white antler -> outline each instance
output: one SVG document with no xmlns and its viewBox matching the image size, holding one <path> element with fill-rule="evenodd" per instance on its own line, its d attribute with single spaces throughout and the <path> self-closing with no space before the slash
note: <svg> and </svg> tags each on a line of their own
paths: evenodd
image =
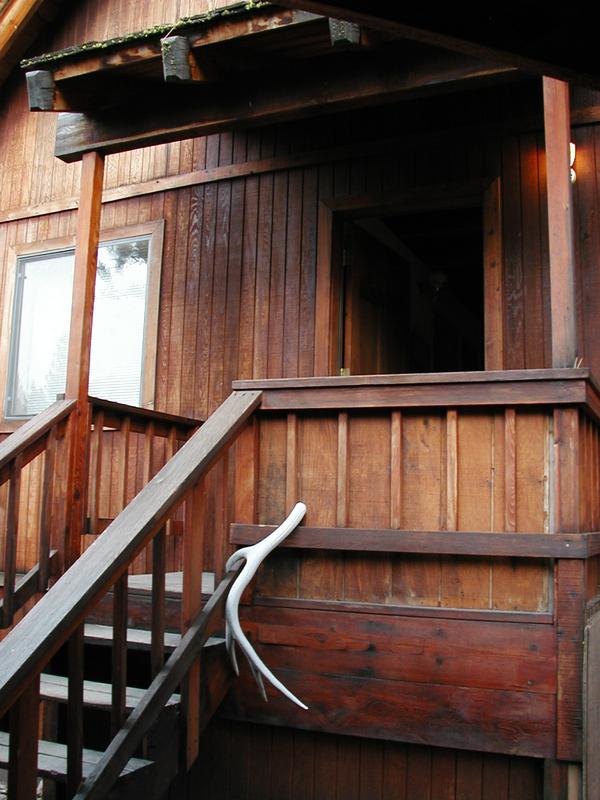
<svg viewBox="0 0 600 800">
<path fill-rule="evenodd" d="M 231 588 L 226 603 L 226 646 L 234 670 L 239 676 L 239 671 L 235 651 L 236 640 L 249 662 L 251 670 L 265 700 L 267 699 L 262 677 L 266 678 L 269 682 L 290 700 L 307 711 L 307 706 L 303 703 L 281 683 L 261 660 L 242 631 L 239 620 L 239 602 L 244 591 L 254 576 L 263 560 L 296 528 L 303 518 L 307 510 L 304 503 L 298 502 L 286 520 L 274 531 L 257 544 L 237 550 L 227 561 L 226 570 L 230 570 L 238 561 L 245 559 L 246 563 Z"/>
</svg>

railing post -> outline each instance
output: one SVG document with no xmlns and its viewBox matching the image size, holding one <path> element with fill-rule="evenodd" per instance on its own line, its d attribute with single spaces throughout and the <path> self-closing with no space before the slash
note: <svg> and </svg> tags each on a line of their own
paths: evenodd
<svg viewBox="0 0 600 800">
<path fill-rule="evenodd" d="M 66 397 L 78 400 L 69 431 L 70 441 L 70 464 L 67 499 L 70 509 L 67 524 L 66 539 L 65 566 L 71 564 L 79 555 L 81 535 L 84 527 L 90 417 L 88 400 L 90 357 L 94 296 L 100 223 L 104 157 L 95 151 L 83 155 L 74 270 L 72 304 L 66 387 Z"/>
<path fill-rule="evenodd" d="M 8 789 L 8 797 L 12 800 L 34 800 L 36 796 L 37 782 L 39 705 L 39 675 L 24 692 L 11 710 L 10 719 L 10 743 Z"/>
<path fill-rule="evenodd" d="M 201 480 L 199 484 L 192 489 L 185 501 L 185 512 L 183 554 L 182 629 L 186 632 L 202 609 L 202 584 L 204 537 L 204 527 L 200 502 L 205 481 Z M 184 688 L 186 731 L 186 744 L 185 759 L 188 770 L 199 755 L 201 671 L 201 658 L 197 658 L 190 668 Z"/>
</svg>

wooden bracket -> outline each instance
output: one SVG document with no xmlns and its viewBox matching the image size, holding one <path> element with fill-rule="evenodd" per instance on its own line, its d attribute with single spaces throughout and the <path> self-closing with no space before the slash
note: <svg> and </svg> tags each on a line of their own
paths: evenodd
<svg viewBox="0 0 600 800">
<path fill-rule="evenodd" d="M 344 20 L 339 19 L 329 18 L 328 20 L 331 44 L 334 47 L 347 48 L 360 46 L 361 42 L 361 29 L 358 24 Z"/>
</svg>

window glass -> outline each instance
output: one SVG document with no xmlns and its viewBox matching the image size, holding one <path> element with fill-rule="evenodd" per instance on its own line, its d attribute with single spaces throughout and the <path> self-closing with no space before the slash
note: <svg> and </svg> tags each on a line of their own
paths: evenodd
<svg viewBox="0 0 600 800">
<path fill-rule="evenodd" d="M 57 395 L 65 391 L 66 367 L 71 308 L 74 252 L 70 250 L 18 258 L 13 331 L 11 346 L 7 403 L 7 417 L 22 417 L 34 415 L 55 401 Z M 149 236 L 102 243 L 99 247 L 90 371 L 90 395 L 135 405 L 140 403 L 144 341 L 144 327 L 148 276 Z"/>
</svg>

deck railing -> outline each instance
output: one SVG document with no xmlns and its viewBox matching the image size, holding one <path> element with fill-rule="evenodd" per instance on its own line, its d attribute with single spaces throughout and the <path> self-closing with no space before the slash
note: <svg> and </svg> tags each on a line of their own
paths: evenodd
<svg viewBox="0 0 600 800">
<path fill-rule="evenodd" d="M 46 591 L 51 575 L 59 569 L 64 546 L 60 532 L 60 517 L 65 511 L 66 454 L 62 445 L 70 416 L 75 406 L 75 402 L 62 400 L 55 403 L 39 415 L 28 421 L 0 445 L 0 491 L 6 492 L 6 512 L 3 525 L 0 525 L 0 538 L 3 542 L 3 584 L 0 605 L 0 627 L 9 628 L 16 616 L 35 595 Z M 23 486 L 23 474 L 28 465 L 38 470 L 41 500 L 37 517 L 30 526 L 26 526 L 28 511 L 28 487 Z M 28 546 L 35 549 L 35 554 L 27 560 L 34 562 L 19 579 L 17 553 Z"/>
<path fill-rule="evenodd" d="M 112 703 L 112 728 L 117 735 L 125 719 L 127 624 L 127 574 L 139 552 L 153 540 L 179 505 L 185 501 L 184 556 L 182 607 L 184 630 L 198 624 L 206 634 L 208 622 L 202 615 L 202 533 L 197 527 L 202 477 L 226 446 L 232 442 L 260 402 L 261 392 L 242 392 L 233 393 L 152 479 L 28 614 L 26 625 L 15 627 L 0 645 L 0 717 L 10 710 L 10 750 L 9 795 L 24 800 L 35 798 L 39 716 L 39 684 L 41 672 L 58 649 L 68 642 L 69 658 L 67 724 L 68 769 L 67 790 L 70 797 L 78 791 L 82 777 L 83 649 L 83 623 L 90 611 L 109 590 L 114 587 Z M 186 708 L 187 748 L 188 764 L 197 757 L 200 704 L 200 673 L 194 647 L 185 646 L 183 660 L 187 674 Z M 154 599 L 151 636 L 155 670 L 162 665 L 164 642 L 164 613 Z M 164 598 L 164 569 L 154 569 L 153 574 L 153 595 Z M 219 591 L 224 595 L 230 584 L 230 575 Z M 140 722 L 135 730 L 146 729 Z M 221 604 L 213 601 L 215 611 Z M 149 703 L 155 709 L 156 698 Z"/>
</svg>

